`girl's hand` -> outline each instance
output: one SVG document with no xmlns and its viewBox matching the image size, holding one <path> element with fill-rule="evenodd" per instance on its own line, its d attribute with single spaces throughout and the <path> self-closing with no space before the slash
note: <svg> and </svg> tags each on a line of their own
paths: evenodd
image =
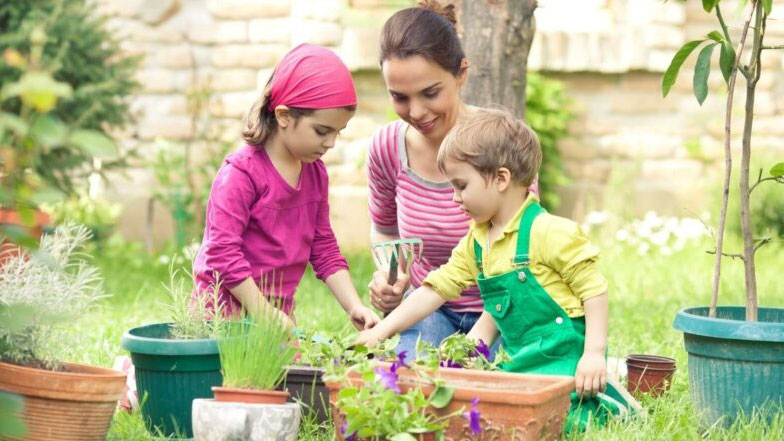
<svg viewBox="0 0 784 441">
<path fill-rule="evenodd" d="M 607 377 L 606 372 L 606 361 L 603 353 L 593 352 L 585 352 L 578 363 L 575 375 L 575 388 L 578 395 L 585 397 L 595 397 L 597 393 L 605 390 Z"/>
<path fill-rule="evenodd" d="M 363 305 L 358 305 L 351 310 L 349 314 L 353 325 L 360 331 L 369 329 L 375 326 L 380 320 L 377 314 L 369 308 Z"/>
<path fill-rule="evenodd" d="M 354 343 L 354 345 L 361 344 L 369 348 L 375 347 L 380 341 L 386 338 L 378 333 L 378 328 L 372 328 L 361 331 Z"/>
<path fill-rule="evenodd" d="M 371 297 L 371 305 L 384 313 L 388 313 L 395 309 L 402 301 L 403 295 L 409 287 L 409 276 L 401 271 L 399 271 L 397 281 L 392 285 L 387 284 L 388 276 L 388 272 L 377 270 L 374 274 L 369 286 Z"/>
</svg>

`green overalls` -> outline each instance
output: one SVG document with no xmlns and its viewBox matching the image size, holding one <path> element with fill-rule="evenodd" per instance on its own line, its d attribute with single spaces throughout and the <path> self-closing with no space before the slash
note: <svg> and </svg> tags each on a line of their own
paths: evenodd
<svg viewBox="0 0 784 441">
<path fill-rule="evenodd" d="M 493 277 L 485 277 L 482 268 L 482 250 L 475 239 L 474 247 L 479 274 L 477 280 L 486 311 L 492 315 L 503 340 L 504 348 L 511 358 L 511 362 L 502 365 L 502 369 L 515 372 L 573 376 L 584 349 L 585 337 L 585 321 L 583 317 L 571 318 L 540 285 L 528 267 L 529 257 L 530 232 L 534 219 L 545 211 L 537 202 L 528 206 L 521 219 L 514 261 L 515 270 Z M 598 398 L 580 398 L 572 391 L 570 408 L 565 430 L 583 429 L 590 423 L 594 425 L 604 425 L 609 415 L 625 412 L 623 399 L 618 394 L 610 393 L 609 388 Z"/>
</svg>

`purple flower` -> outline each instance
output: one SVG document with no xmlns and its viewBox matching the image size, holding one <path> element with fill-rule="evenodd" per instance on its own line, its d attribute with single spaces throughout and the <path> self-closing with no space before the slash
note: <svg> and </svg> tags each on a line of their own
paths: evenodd
<svg viewBox="0 0 784 441">
<path fill-rule="evenodd" d="M 479 339 L 479 341 L 475 348 L 474 355 L 475 356 L 480 354 L 484 356 L 486 360 L 490 358 L 490 349 L 482 339 Z"/>
<path fill-rule="evenodd" d="M 348 427 L 348 422 L 344 422 L 340 430 L 341 430 L 341 434 L 343 437 L 345 441 L 356 441 L 357 437 L 356 432 L 353 432 L 347 436 L 346 435 L 346 431 Z"/>
<path fill-rule="evenodd" d="M 398 359 L 394 362 L 392 364 L 390 368 L 391 373 L 396 373 L 396 372 L 399 367 L 403 367 L 410 368 L 410 366 L 405 363 L 405 360 L 407 356 L 407 351 L 401 351 L 398 355 Z"/>
<path fill-rule="evenodd" d="M 463 366 L 458 362 L 453 361 L 448 359 L 448 360 L 440 362 L 440 366 L 442 367 L 453 368 L 463 368 Z"/>
<path fill-rule="evenodd" d="M 397 394 L 401 392 L 397 383 L 398 377 L 395 372 L 385 370 L 383 367 L 379 366 L 374 369 L 374 370 L 381 382 L 384 387 L 393 391 Z"/>
<path fill-rule="evenodd" d="M 463 417 L 469 421 L 469 426 L 471 431 L 474 436 L 479 436 L 482 432 L 480 421 L 480 413 L 477 407 L 479 401 L 479 397 L 475 397 L 471 403 L 471 410 L 463 413 Z"/>
</svg>

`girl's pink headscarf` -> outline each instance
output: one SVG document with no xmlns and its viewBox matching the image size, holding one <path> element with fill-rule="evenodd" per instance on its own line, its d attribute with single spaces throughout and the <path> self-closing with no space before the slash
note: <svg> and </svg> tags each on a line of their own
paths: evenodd
<svg viewBox="0 0 784 441">
<path fill-rule="evenodd" d="M 350 72 L 337 55 L 328 49 L 314 45 L 305 43 L 297 46 L 287 53 L 276 67 L 271 85 L 271 93 L 268 107 L 272 112 L 279 105 L 311 109 L 337 108 L 356 105 L 357 101 L 354 85 Z"/>
</svg>

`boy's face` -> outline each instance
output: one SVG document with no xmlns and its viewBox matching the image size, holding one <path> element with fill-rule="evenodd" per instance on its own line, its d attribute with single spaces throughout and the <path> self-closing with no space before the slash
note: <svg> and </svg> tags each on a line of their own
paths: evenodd
<svg viewBox="0 0 784 441">
<path fill-rule="evenodd" d="M 290 118 L 283 122 L 279 118 L 279 134 L 282 138 L 284 144 L 291 154 L 302 162 L 311 163 L 322 157 L 326 152 L 335 146 L 335 142 L 339 131 L 345 127 L 355 112 L 342 108 L 317 109 L 311 114 L 296 119 Z"/>
<path fill-rule="evenodd" d="M 488 180 L 469 164 L 455 160 L 451 158 L 447 158 L 444 163 L 445 174 L 449 180 L 454 189 L 453 201 L 460 205 L 461 209 L 478 223 L 484 223 L 489 221 L 497 214 L 500 201 L 501 193 L 495 184 L 494 180 Z"/>
</svg>

